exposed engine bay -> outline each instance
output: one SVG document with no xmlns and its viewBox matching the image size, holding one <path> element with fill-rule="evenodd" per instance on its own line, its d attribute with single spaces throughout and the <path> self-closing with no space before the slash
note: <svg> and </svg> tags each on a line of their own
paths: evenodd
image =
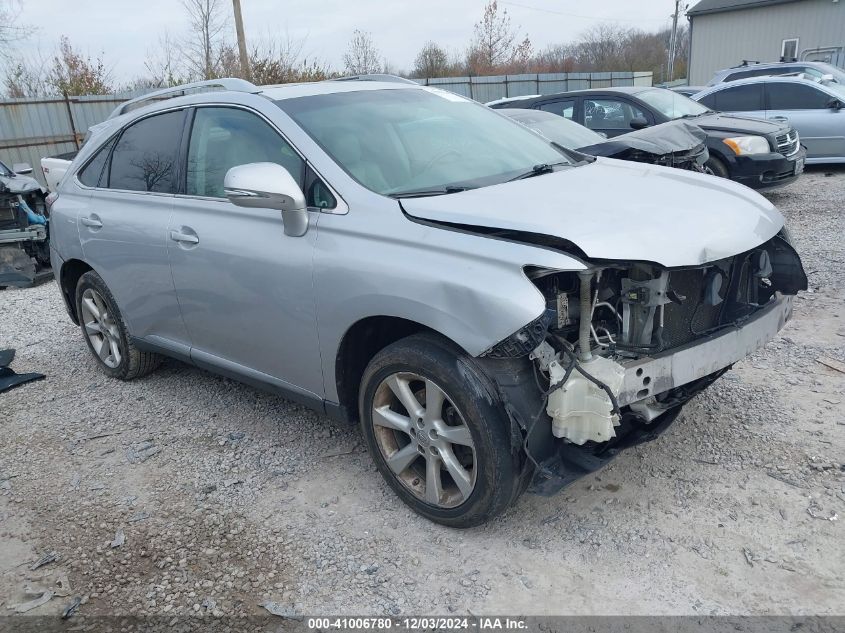
<svg viewBox="0 0 845 633">
<path fill-rule="evenodd" d="M 774 336 L 791 314 L 791 296 L 807 288 L 807 279 L 798 256 L 784 231 L 758 247 L 738 255 L 698 266 L 669 268 L 646 262 L 595 262 L 589 270 L 577 272 L 526 271 L 547 301 L 544 315 L 487 352 L 486 357 L 503 359 L 528 354 L 547 417 L 545 422 L 538 416 L 522 423 L 526 450 L 548 484 L 546 492 L 556 492 L 565 482 L 603 465 L 618 449 L 640 441 L 655 428 L 668 426 L 684 404 L 729 369 L 732 364 L 752 352 Z M 548 448 L 558 440 L 557 449 Z"/>
</svg>

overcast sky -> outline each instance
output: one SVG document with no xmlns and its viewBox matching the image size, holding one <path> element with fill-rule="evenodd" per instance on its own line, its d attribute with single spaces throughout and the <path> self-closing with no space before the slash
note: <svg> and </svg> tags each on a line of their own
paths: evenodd
<svg viewBox="0 0 845 633">
<path fill-rule="evenodd" d="M 338 69 L 342 69 L 342 55 L 355 28 L 369 31 L 383 56 L 399 69 L 411 69 L 416 52 L 428 40 L 433 40 L 451 50 L 462 50 L 472 35 L 474 23 L 480 19 L 486 0 L 241 0 L 247 40 L 288 35 L 295 40 L 305 39 L 304 54 L 321 59 Z M 23 5 L 22 22 L 38 26 L 38 32 L 20 47 L 27 53 L 48 56 L 53 52 L 61 35 L 67 35 L 75 47 L 93 56 L 103 53 L 116 82 L 125 81 L 144 73 L 144 59 L 166 29 L 175 35 L 186 32 L 187 24 L 180 0 L 21 0 Z M 513 24 L 529 35 L 537 51 L 550 44 L 570 41 L 584 30 L 598 23 L 611 20 L 627 26 L 653 30 L 669 25 L 674 0 L 604 0 L 598 3 L 579 0 L 521 0 L 506 2 L 500 1 L 500 7 L 508 10 Z"/>
</svg>

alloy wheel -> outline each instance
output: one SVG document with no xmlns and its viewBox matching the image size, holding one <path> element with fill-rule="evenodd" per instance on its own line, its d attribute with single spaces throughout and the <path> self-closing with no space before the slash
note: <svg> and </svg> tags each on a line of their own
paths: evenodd
<svg viewBox="0 0 845 633">
<path fill-rule="evenodd" d="M 103 297 L 95 290 L 87 287 L 82 294 L 81 305 L 81 311 L 83 330 L 95 353 L 108 368 L 117 368 L 122 360 L 123 355 L 119 329 Z"/>
<path fill-rule="evenodd" d="M 468 499 L 476 484 L 476 453 L 470 430 L 460 412 L 441 387 L 431 380 L 409 372 L 398 372 L 387 377 L 378 385 L 373 400 L 372 420 L 374 435 L 379 449 L 393 475 L 418 498 L 427 503 L 442 508 L 456 507 Z"/>
</svg>

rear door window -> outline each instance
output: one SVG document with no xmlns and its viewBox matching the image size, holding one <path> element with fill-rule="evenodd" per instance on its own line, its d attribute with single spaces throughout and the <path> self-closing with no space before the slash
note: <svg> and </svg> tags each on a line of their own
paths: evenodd
<svg viewBox="0 0 845 633">
<path fill-rule="evenodd" d="M 766 89 L 768 96 L 768 109 L 775 110 L 826 109 L 831 97 L 824 92 L 812 86 L 798 83 L 773 83 L 766 83 Z"/>
<path fill-rule="evenodd" d="M 108 185 L 109 189 L 163 193 L 174 193 L 176 189 L 179 148 L 184 118 L 184 111 L 180 110 L 147 117 L 129 126 L 123 133 L 117 142 L 112 153 Z"/>
<path fill-rule="evenodd" d="M 706 96 L 700 100 L 701 103 L 717 111 L 732 112 L 763 110 L 763 83 L 729 87 Z"/>
</svg>

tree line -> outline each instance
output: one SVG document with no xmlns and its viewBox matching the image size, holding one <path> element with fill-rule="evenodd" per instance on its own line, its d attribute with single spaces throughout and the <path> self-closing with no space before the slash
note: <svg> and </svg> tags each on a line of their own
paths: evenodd
<svg viewBox="0 0 845 633">
<path fill-rule="evenodd" d="M 536 52 L 530 39 L 495 0 L 488 0 L 464 50 L 451 50 L 433 40 L 426 42 L 416 55 L 411 69 L 399 69 L 382 55 L 371 32 L 355 29 L 342 57 L 343 68 L 334 68 L 323 60 L 305 55 L 305 40 L 287 36 L 248 38 L 248 73 L 243 72 L 233 32 L 230 0 L 180 0 L 189 27 L 183 33 L 161 32 L 154 47 L 146 55 L 143 74 L 130 82 L 116 82 L 103 54 L 90 56 L 75 48 L 68 37 L 62 36 L 53 54 L 26 59 L 17 54 L 17 44 L 31 35 L 34 29 L 19 23 L 20 0 L 0 0 L 0 53 L 2 92 L 9 97 L 102 94 L 173 86 L 197 80 L 244 76 L 259 85 L 321 80 L 349 74 L 388 73 L 417 78 L 477 75 L 595 71 L 651 71 L 658 82 L 685 76 L 689 39 L 686 27 L 679 28 L 674 77 L 667 76 L 670 29 L 652 32 L 605 23 L 586 30 L 573 42 L 553 45 Z"/>
</svg>

